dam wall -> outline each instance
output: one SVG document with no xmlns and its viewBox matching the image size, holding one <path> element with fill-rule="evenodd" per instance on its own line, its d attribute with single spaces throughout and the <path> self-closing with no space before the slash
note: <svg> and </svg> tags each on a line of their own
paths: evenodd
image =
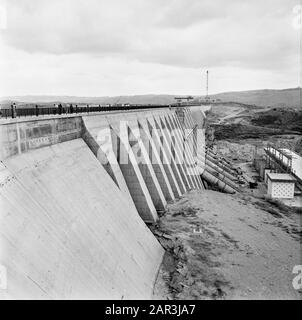
<svg viewBox="0 0 302 320">
<path fill-rule="evenodd" d="M 203 188 L 198 169 L 198 147 L 194 147 L 195 140 L 186 138 L 186 132 L 193 125 L 189 108 L 185 110 L 184 118 L 187 128 L 183 124 L 175 110 L 161 109 L 141 112 L 94 114 L 59 117 L 20 119 L 0 123 L 0 268 L 5 268 L 7 275 L 7 287 L 0 290 L 0 298 L 23 299 L 151 299 L 154 284 L 164 251 L 146 224 L 156 222 L 159 212 L 164 211 L 166 204 L 190 190 Z"/>
<path fill-rule="evenodd" d="M 176 198 L 189 190 L 202 188 L 201 182 L 192 151 L 194 141 L 184 141 L 185 130 L 178 121 L 176 112 L 168 110 L 152 110 L 144 112 L 134 112 L 121 119 L 119 114 L 107 115 L 83 116 L 83 138 L 101 163 L 105 166 L 108 173 L 124 193 L 132 199 L 137 210 L 145 222 L 152 223 L 157 220 L 157 211 L 164 210 L 167 202 Z"/>
</svg>

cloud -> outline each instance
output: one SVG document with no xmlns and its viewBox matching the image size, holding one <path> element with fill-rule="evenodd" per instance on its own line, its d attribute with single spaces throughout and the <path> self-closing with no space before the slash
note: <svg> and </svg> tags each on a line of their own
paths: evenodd
<svg viewBox="0 0 302 320">
<path fill-rule="evenodd" d="M 130 0 L 126 1 L 108 0 L 38 0 L 11 0 L 8 7 L 8 28 L 2 32 L 7 45 L 30 52 L 40 52 L 58 54 L 84 53 L 102 56 L 112 55 L 126 57 L 131 60 L 196 68 L 203 65 L 212 66 L 230 65 L 237 66 L 263 68 L 287 67 L 291 56 L 298 50 L 298 42 L 291 25 L 292 11 L 295 1 L 291 0 L 285 2 L 280 0 L 254 1 L 231 0 L 227 2 L 220 0 L 213 1 L 157 0 Z"/>
<path fill-rule="evenodd" d="M 299 52 L 299 32 L 292 27 L 294 16 L 292 10 L 298 0 L 151 0 L 8 0 L 6 4 L 6 28 L 0 30 L 0 56 L 0 72 L 5 73 L 6 77 L 0 81 L 0 88 L 12 94 L 16 91 L 22 94 L 29 93 L 78 94 L 87 95 L 126 94 L 150 92 L 191 93 L 200 93 L 202 70 L 211 69 L 211 87 L 213 91 L 235 90 L 266 87 L 298 86 Z"/>
</svg>

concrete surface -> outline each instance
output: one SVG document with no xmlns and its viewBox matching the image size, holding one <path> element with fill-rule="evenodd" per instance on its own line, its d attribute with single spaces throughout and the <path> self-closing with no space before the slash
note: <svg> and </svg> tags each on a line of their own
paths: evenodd
<svg viewBox="0 0 302 320">
<path fill-rule="evenodd" d="M 81 138 L 32 151 L 4 160 L 1 164 L 1 215 L 0 234 L 1 252 L 0 261 L 8 270 L 8 288 L 2 294 L 6 297 L 21 299 L 89 299 L 135 299 L 150 298 L 157 271 L 163 255 L 163 249 L 116 185 Z"/>
</svg>

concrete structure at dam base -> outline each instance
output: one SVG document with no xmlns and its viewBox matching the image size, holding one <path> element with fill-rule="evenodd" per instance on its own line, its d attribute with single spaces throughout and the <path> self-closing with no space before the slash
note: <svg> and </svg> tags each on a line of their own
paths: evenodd
<svg viewBox="0 0 302 320">
<path fill-rule="evenodd" d="M 190 190 L 203 188 L 201 177 L 205 167 L 205 115 L 201 106 L 183 108 L 151 109 L 126 113 L 84 114 L 3 120 L 0 124 L 0 178 L 1 184 L 0 199 L 0 264 L 6 275 L 6 287 L 0 290 L 0 299 L 148 299 L 152 298 L 153 286 L 165 251 L 146 225 L 157 222 L 159 211 L 164 211 L 166 204 Z"/>
</svg>

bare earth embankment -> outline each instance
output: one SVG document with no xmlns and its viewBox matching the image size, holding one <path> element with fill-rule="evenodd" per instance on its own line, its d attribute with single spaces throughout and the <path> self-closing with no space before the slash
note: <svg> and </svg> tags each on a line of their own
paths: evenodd
<svg viewBox="0 0 302 320">
<path fill-rule="evenodd" d="M 154 293 L 154 298 L 165 299 L 300 299 L 302 295 L 292 287 L 293 274 L 292 270 L 295 265 L 301 264 L 301 215 L 296 214 L 269 207 L 266 202 L 246 195 L 231 195 L 208 190 L 204 191 L 191 191 L 173 204 L 169 204 L 167 210 L 160 219 L 158 224 L 153 231 L 167 252 L 159 274 Z"/>
<path fill-rule="evenodd" d="M 208 115 L 207 119 L 209 123 L 208 128 L 211 128 L 212 134 L 214 141 L 210 142 L 211 136 L 207 143 L 216 145 L 218 153 L 222 144 L 233 143 L 233 147 L 237 144 L 240 149 L 242 145 L 250 147 L 261 149 L 269 143 L 273 144 L 277 147 L 286 148 L 290 149 L 298 153 L 302 154 L 302 112 L 301 108 L 276 108 L 249 106 L 237 104 L 226 104 L 222 103 L 219 105 L 214 105 Z M 230 150 L 229 155 L 233 156 L 233 151 Z M 228 152 L 224 152 L 224 156 L 228 156 Z"/>
</svg>

